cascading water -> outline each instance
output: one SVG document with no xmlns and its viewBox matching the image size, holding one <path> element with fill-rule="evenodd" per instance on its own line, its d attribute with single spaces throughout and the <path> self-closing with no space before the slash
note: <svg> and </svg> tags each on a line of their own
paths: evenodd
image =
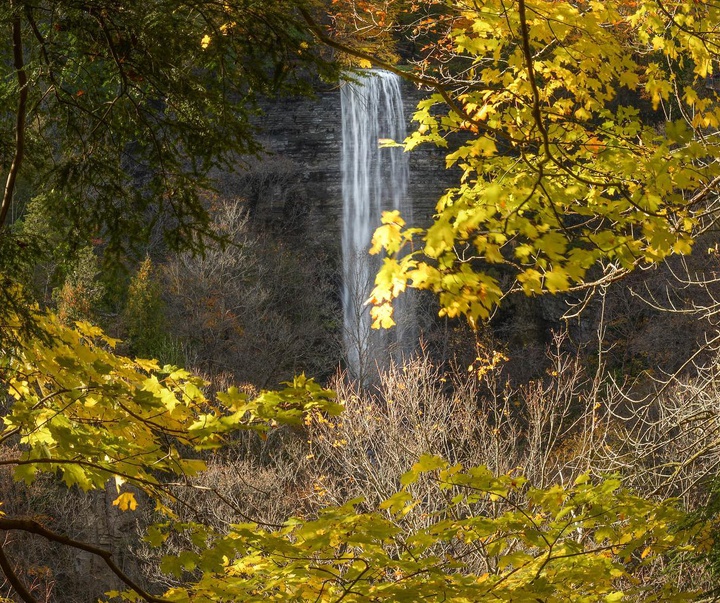
<svg viewBox="0 0 720 603">
<path fill-rule="evenodd" d="M 395 309 L 396 327 L 390 330 L 372 330 L 369 309 L 364 305 L 372 289 L 381 260 L 368 254 L 373 231 L 379 226 L 382 210 L 399 209 L 406 220 L 410 217 L 411 207 L 407 195 L 409 172 L 407 157 L 402 148 L 380 148 L 380 139 L 402 140 L 407 136 L 399 80 L 393 73 L 373 70 L 357 81 L 344 84 L 341 94 L 342 122 L 343 229 L 342 234 L 343 268 L 344 345 L 347 365 L 351 373 L 362 382 L 367 382 L 393 357 L 398 357 L 412 348 L 416 340 L 413 313 L 399 304 Z"/>
</svg>

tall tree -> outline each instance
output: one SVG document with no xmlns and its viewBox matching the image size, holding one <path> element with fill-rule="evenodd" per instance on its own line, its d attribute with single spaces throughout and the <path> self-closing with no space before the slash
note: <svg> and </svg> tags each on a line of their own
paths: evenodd
<svg viewBox="0 0 720 603">
<path fill-rule="evenodd" d="M 0 236 L 7 237 L 14 204 L 18 205 L 18 182 L 25 180 L 33 196 L 42 198 L 44 209 L 62 224 L 86 238 L 102 238 L 108 253 L 120 253 L 143 239 L 158 220 L 162 220 L 168 245 L 197 248 L 203 234 L 207 234 L 208 217 L 198 198 L 210 167 L 227 164 L 232 155 L 258 151 L 252 119 L 262 95 L 310 90 L 305 68 L 331 75 L 331 64 L 323 60 L 298 19 L 297 8 L 311 4 L 302 0 L 282 0 L 268 4 L 257 0 L 219 1 L 148 0 L 144 1 L 12 0 L 0 9 L 2 67 L 0 89 L 4 109 L 0 116 L 0 160 L 5 184 L 0 207 Z"/>
<path fill-rule="evenodd" d="M 51 244 L 28 228 L 11 228 L 31 200 L 34 214 L 50 224 L 54 242 L 61 241 L 72 251 L 92 244 L 110 264 L 141 247 L 159 232 L 168 248 L 198 251 L 213 234 L 200 194 L 211 184 L 206 176 L 212 167 L 231 167 L 242 155 L 259 151 L 255 137 L 259 99 L 275 94 L 310 92 L 310 74 L 334 77 L 334 66 L 321 56 L 297 10 L 315 10 L 315 0 L 284 0 L 268 3 L 257 0 L 217 1 L 152 0 L 146 1 L 12 0 L 0 6 L 0 97 L 3 108 L 0 117 L 0 269 L 5 283 L 0 288 L 0 314 L 9 307 L 30 326 L 25 310 L 30 298 L 13 284 Z"/>
</svg>

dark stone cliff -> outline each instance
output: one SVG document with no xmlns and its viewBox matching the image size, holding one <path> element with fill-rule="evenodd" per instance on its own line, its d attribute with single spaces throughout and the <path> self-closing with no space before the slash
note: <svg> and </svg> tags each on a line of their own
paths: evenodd
<svg viewBox="0 0 720 603">
<path fill-rule="evenodd" d="M 287 98 L 268 103 L 263 108 L 264 114 L 258 121 L 260 139 L 269 153 L 265 157 L 251 160 L 235 174 L 221 176 L 220 190 L 224 196 L 245 198 L 253 215 L 258 220 L 298 228 L 315 239 L 331 245 L 334 240 L 339 245 L 342 214 L 342 184 L 341 163 L 342 133 L 340 87 L 319 91 L 316 98 Z M 430 145 L 424 145 L 410 153 L 410 195 L 413 205 L 413 224 L 427 224 L 444 189 L 454 184 L 458 177 L 445 168 L 444 151 Z M 418 101 L 427 95 L 405 82 L 402 87 L 408 134 L 413 129 L 411 119 Z"/>
</svg>

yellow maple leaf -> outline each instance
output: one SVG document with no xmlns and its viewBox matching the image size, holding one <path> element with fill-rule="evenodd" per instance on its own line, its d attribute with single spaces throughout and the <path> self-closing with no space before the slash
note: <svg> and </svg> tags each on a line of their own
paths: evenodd
<svg viewBox="0 0 720 603">
<path fill-rule="evenodd" d="M 132 510 L 133 512 L 137 507 L 137 502 L 133 493 L 129 492 L 124 492 L 114 500 L 112 504 L 117 507 L 122 511 Z"/>
</svg>

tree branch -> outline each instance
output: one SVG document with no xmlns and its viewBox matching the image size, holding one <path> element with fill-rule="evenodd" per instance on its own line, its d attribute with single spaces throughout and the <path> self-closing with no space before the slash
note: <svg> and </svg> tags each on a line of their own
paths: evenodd
<svg viewBox="0 0 720 603">
<path fill-rule="evenodd" d="M 530 46 L 530 36 L 527 22 L 525 0 L 519 0 L 518 5 L 518 11 L 521 28 L 521 41 L 526 64 L 526 68 L 533 98 L 532 109 L 533 117 L 539 132 L 540 132 L 546 157 L 541 161 L 541 165 L 545 163 L 549 160 L 553 159 L 550 149 L 549 138 L 548 133 L 542 118 L 542 113 L 540 101 L 540 95 L 535 76 L 532 52 Z"/>
<path fill-rule="evenodd" d="M 18 577 L 12 567 L 9 560 L 5 554 L 2 544 L 0 544 L 0 567 L 1 568 L 8 581 L 19 597 L 26 603 L 37 603 L 36 600 Z"/>
<path fill-rule="evenodd" d="M 148 593 L 121 570 L 112 559 L 112 553 L 108 551 L 83 542 L 77 541 L 52 531 L 35 521 L 27 519 L 8 519 L 0 517 L 0 530 L 18 530 L 41 536 L 50 541 L 88 552 L 103 559 L 111 571 L 125 584 L 149 603 L 167 603 L 167 599 L 154 596 Z M 0 546 L 0 565 L 11 583 L 12 579 L 2 562 L 2 550 Z M 37 603 L 32 597 L 27 599 L 21 596 L 28 603 Z M 13 583 L 13 587 L 17 590 L 17 586 Z"/>
<path fill-rule="evenodd" d="M 16 12 L 12 21 L 12 32 L 14 65 L 17 77 L 19 89 L 19 97 L 16 118 L 15 145 L 15 152 L 8 176 L 0 208 L 0 228 L 4 225 L 13 199 L 16 180 L 24 157 L 25 137 L 25 126 L 28 91 L 27 76 L 24 66 L 22 39 L 22 27 L 20 17 Z M 15 3 L 11 2 L 13 8 Z"/>
<path fill-rule="evenodd" d="M 320 42 L 334 49 L 355 57 L 369 62 L 373 65 L 395 74 L 418 85 L 429 87 L 438 93 L 452 111 L 481 130 L 505 137 L 503 132 L 490 127 L 485 123 L 472 117 L 451 96 L 445 88 L 436 80 L 420 76 L 398 68 L 393 65 L 382 60 L 369 53 L 352 48 L 330 37 L 324 33 L 319 25 L 305 9 L 300 8 L 300 13 L 311 31 Z M 487 90 L 498 90 L 498 87 L 482 87 Z"/>
</svg>

